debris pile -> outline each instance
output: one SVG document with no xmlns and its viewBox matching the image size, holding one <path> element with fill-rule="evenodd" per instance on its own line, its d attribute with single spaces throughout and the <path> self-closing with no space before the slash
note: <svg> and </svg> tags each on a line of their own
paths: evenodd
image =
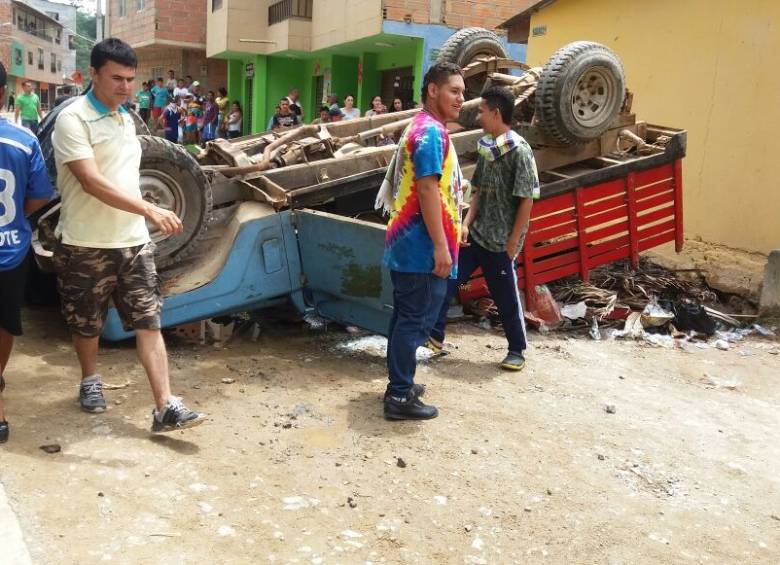
<svg viewBox="0 0 780 565">
<path fill-rule="evenodd" d="M 554 330 L 584 330 L 596 341 L 605 337 L 643 340 L 656 346 L 671 347 L 693 342 L 697 347 L 714 347 L 725 350 L 751 333 L 769 337 L 776 335 L 774 331 L 757 324 L 755 314 L 732 314 L 724 312 L 720 296 L 701 279 L 685 278 L 643 259 L 638 269 L 634 271 L 626 261 L 603 266 L 592 271 L 587 282 L 573 277 L 536 287 L 536 307 L 525 316 L 530 324 L 542 331 Z"/>
</svg>

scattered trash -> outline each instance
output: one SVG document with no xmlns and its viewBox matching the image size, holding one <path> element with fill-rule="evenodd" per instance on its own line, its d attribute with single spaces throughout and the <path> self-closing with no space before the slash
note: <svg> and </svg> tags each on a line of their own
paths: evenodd
<svg viewBox="0 0 780 565">
<path fill-rule="evenodd" d="M 221 536 L 225 537 L 229 536 L 232 537 L 236 535 L 235 529 L 230 526 L 226 525 L 223 525 L 218 528 L 218 535 Z"/>
<path fill-rule="evenodd" d="M 688 299 L 684 299 L 673 306 L 675 315 L 672 323 L 678 330 L 687 331 L 695 331 L 710 336 L 714 335 L 716 328 L 715 320 L 709 315 L 704 307 L 700 304 Z"/>
<path fill-rule="evenodd" d="M 705 375 L 704 383 L 712 388 L 724 388 L 730 390 L 736 390 L 742 383 L 736 379 L 721 379 L 711 376 Z"/>
<path fill-rule="evenodd" d="M 45 444 L 47 445 L 42 445 L 38 448 L 49 454 L 52 454 L 57 453 L 61 451 L 61 446 L 58 444 Z"/>
<path fill-rule="evenodd" d="M 615 414 L 616 412 L 616 408 L 614 404 L 606 404 L 605 407 L 605 412 L 609 414 Z"/>
<path fill-rule="evenodd" d="M 645 328 L 655 328 L 664 326 L 674 318 L 674 314 L 663 309 L 658 303 L 657 297 L 653 296 L 643 310 L 641 316 L 642 326 Z"/>
<path fill-rule="evenodd" d="M 235 383 L 235 379 L 234 378 L 224 377 L 226 378 L 222 378 L 221 381 L 224 384 L 231 384 Z"/>
<path fill-rule="evenodd" d="M 600 341 L 602 338 L 598 323 L 598 319 L 595 317 L 593 317 L 590 328 L 589 333 L 590 336 L 593 340 Z"/>
<path fill-rule="evenodd" d="M 721 350 L 726 351 L 730 349 L 730 345 L 729 342 L 723 339 L 719 339 L 714 342 L 714 346 L 718 349 Z"/>
<path fill-rule="evenodd" d="M 760 335 L 766 337 L 776 337 L 776 332 L 775 332 L 756 323 L 755 323 L 750 327 L 754 330 Z"/>
<path fill-rule="evenodd" d="M 437 495 L 433 497 L 437 504 L 440 505 L 446 505 L 448 501 L 447 497 L 445 496 Z"/>
<path fill-rule="evenodd" d="M 535 307 L 531 312 L 532 317 L 541 321 L 544 326 L 549 329 L 557 327 L 563 320 L 562 316 L 557 303 L 547 285 L 540 285 L 535 288 Z"/>
<path fill-rule="evenodd" d="M 355 508 L 357 507 L 357 501 L 350 496 L 350 497 L 347 498 L 347 503 L 349 507 L 354 509 Z"/>
<path fill-rule="evenodd" d="M 572 320 L 575 320 L 585 318 L 587 311 L 587 305 L 584 300 L 574 304 L 567 304 L 560 308 L 560 313 L 562 317 Z"/>
<path fill-rule="evenodd" d="M 398 457 L 396 463 L 397 467 L 402 468 L 406 468 L 407 465 L 405 461 L 400 457 Z"/>
</svg>

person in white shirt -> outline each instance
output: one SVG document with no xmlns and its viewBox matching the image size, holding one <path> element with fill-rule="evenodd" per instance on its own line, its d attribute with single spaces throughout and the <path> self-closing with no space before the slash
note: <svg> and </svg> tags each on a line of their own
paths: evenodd
<svg viewBox="0 0 780 565">
<path fill-rule="evenodd" d="M 345 120 L 360 118 L 360 110 L 354 106 L 354 95 L 347 95 L 345 99 L 345 106 L 341 110 Z"/>
<path fill-rule="evenodd" d="M 147 221 L 165 236 L 183 232 L 182 222 L 174 212 L 145 201 L 141 196 L 140 181 L 141 148 L 132 118 L 122 106 L 130 94 L 137 67 L 137 56 L 129 45 L 116 38 L 108 38 L 93 46 L 90 63 L 92 89 L 57 115 L 52 140 L 58 173 L 57 184 L 61 197 L 61 210 L 55 233 L 58 239 L 53 256 L 62 308 L 81 367 L 80 404 L 83 411 L 96 414 L 106 410 L 101 378 L 97 371 L 99 338 L 110 302 L 114 303 L 126 328 L 135 331 L 138 356 L 148 376 L 156 406 L 152 419 L 152 432 L 167 432 L 195 426 L 203 422 L 203 416 L 186 408 L 180 399 L 171 394 L 167 352 L 161 332 L 162 301 L 154 257 L 155 246 L 150 237 Z"/>
</svg>

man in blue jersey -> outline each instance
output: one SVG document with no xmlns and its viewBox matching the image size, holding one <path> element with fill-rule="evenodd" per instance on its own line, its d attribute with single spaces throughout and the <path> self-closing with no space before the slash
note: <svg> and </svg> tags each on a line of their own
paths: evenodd
<svg viewBox="0 0 780 565">
<path fill-rule="evenodd" d="M 27 268 L 27 256 L 30 246 L 32 231 L 27 216 L 38 210 L 50 200 L 53 192 L 37 138 L 28 129 L 17 126 L 0 116 L 0 306 L 0 386 L 0 443 L 7 442 L 9 435 L 9 428 L 5 416 L 2 394 L 5 387 L 4 371 L 9 360 L 15 336 L 22 335 L 21 314 Z M 0 100 L 4 100 L 7 76 L 5 67 L 0 62 Z"/>
</svg>

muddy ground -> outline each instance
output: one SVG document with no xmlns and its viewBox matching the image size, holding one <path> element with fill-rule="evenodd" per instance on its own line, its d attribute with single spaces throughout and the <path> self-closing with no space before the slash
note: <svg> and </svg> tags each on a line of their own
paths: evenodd
<svg viewBox="0 0 780 565">
<path fill-rule="evenodd" d="M 162 437 L 149 437 L 151 395 L 131 345 L 106 346 L 100 356 L 105 383 L 130 385 L 107 393 L 110 408 L 104 415 L 83 415 L 76 405 L 77 363 L 55 310 L 27 311 L 27 334 L 19 343 L 8 370 L 7 406 L 12 427 L 12 440 L 0 449 L 0 476 L 35 563 L 309 563 L 764 563 L 780 563 L 780 347 L 776 341 L 752 337 L 728 351 L 709 349 L 670 350 L 643 344 L 533 334 L 527 369 L 519 374 L 503 373 L 495 366 L 503 351 L 503 336 L 468 323 L 455 325 L 449 339 L 457 347 L 451 355 L 422 364 L 418 379 L 429 386 L 427 398 L 442 410 L 439 419 L 421 423 L 387 423 L 382 418 L 380 397 L 385 381 L 384 359 L 371 337 L 360 342 L 370 347 L 341 348 L 359 337 L 337 328 L 317 333 L 299 324 L 266 324 L 257 342 L 241 337 L 223 348 L 181 343 L 171 345 L 173 386 L 193 406 L 208 413 L 210 420 L 199 428 Z M 38 446 L 58 442 L 63 451 L 47 455 Z"/>
</svg>

